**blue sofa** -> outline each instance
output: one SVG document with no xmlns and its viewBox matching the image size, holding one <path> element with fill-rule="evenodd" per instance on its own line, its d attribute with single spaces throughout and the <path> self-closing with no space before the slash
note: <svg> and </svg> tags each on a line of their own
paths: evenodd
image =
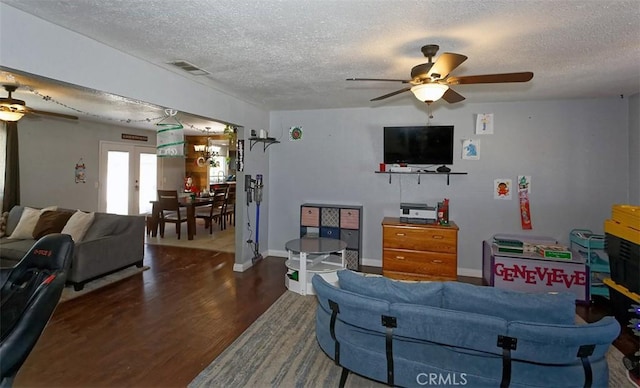
<svg viewBox="0 0 640 388">
<path fill-rule="evenodd" d="M 454 282 L 401 282 L 382 277 L 363 276 L 348 270 L 342 270 L 338 272 L 339 288 L 331 285 L 320 276 L 314 276 L 312 282 L 317 295 L 316 336 L 322 350 L 343 368 L 341 384 L 345 382 L 350 371 L 390 385 L 403 386 L 463 385 L 473 387 L 581 387 L 585 386 L 606 387 L 608 383 L 608 368 L 605 355 L 620 331 L 619 323 L 611 316 L 590 324 L 575 324 L 575 296 L 568 294 L 531 294 Z"/>
</svg>

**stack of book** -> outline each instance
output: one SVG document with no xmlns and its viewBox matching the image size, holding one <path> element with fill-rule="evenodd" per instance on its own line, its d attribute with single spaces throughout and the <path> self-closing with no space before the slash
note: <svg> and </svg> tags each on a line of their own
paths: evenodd
<svg viewBox="0 0 640 388">
<path fill-rule="evenodd" d="M 498 252 L 507 253 L 517 253 L 522 254 L 525 250 L 525 244 L 522 240 L 497 237 L 494 236 L 493 243 L 496 245 Z"/>
<path fill-rule="evenodd" d="M 507 235 L 497 235 L 493 237 L 493 242 L 498 252 L 505 253 L 514 253 L 518 254 L 531 253 L 537 254 L 545 258 L 563 259 L 572 260 L 572 254 L 570 250 L 567 246 L 558 244 L 550 240 L 543 241 L 539 239 L 537 241 L 533 240 L 529 242 L 524 240 L 526 238 L 519 238 L 515 236 Z"/>
<path fill-rule="evenodd" d="M 572 254 L 568 247 L 561 245 L 536 245 L 536 252 L 542 256 L 546 258 L 563 259 L 572 260 Z"/>
</svg>

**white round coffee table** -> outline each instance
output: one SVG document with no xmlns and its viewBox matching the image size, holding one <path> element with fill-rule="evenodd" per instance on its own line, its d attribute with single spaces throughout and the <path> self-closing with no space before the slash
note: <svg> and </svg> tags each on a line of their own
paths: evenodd
<svg viewBox="0 0 640 388">
<path fill-rule="evenodd" d="M 321 237 L 305 237 L 297 239 L 291 240 L 286 243 L 285 247 L 288 252 L 288 259 L 285 264 L 289 270 L 285 278 L 285 284 L 289 290 L 305 295 L 311 294 L 315 294 L 311 282 L 311 278 L 317 274 L 322 276 L 331 283 L 337 283 L 337 277 L 336 272 L 341 269 L 345 268 L 346 251 L 347 243 L 341 240 Z"/>
</svg>

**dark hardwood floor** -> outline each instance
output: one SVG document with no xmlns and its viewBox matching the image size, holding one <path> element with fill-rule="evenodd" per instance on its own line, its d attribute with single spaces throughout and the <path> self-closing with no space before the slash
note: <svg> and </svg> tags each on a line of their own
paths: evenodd
<svg viewBox="0 0 640 388">
<path fill-rule="evenodd" d="M 60 304 L 45 331 L 15 380 L 14 387 L 184 387 L 228 346 L 285 291 L 284 283 L 285 269 L 283 258 L 268 257 L 243 273 L 233 272 L 233 254 L 166 246 L 146 245 L 145 262 L 152 269 L 75 299 Z M 576 311 L 587 321 L 595 321 L 610 311 L 600 302 L 587 306 L 579 306 Z M 614 344 L 626 354 L 638 342 L 627 330 Z M 460 281 L 481 285 L 480 279 L 461 277 Z M 366 267 L 362 271 L 379 274 L 380 268 Z"/>
<path fill-rule="evenodd" d="M 59 305 L 45 331 L 15 380 L 14 387 L 184 387 L 237 337 L 285 291 L 284 282 L 285 271 L 284 259 L 270 258 L 261 261 L 244 273 L 233 272 L 233 254 L 194 249 L 146 245 L 145 262 L 152 269 Z"/>
</svg>

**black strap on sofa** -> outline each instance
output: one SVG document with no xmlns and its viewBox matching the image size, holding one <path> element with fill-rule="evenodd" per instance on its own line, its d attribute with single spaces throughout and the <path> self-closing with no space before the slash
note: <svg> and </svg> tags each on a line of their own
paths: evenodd
<svg viewBox="0 0 640 388">
<path fill-rule="evenodd" d="M 394 387 L 394 374 L 393 353 L 393 349 L 392 345 L 393 339 L 393 329 L 397 327 L 397 322 L 396 317 L 382 315 L 382 325 L 386 327 L 386 347 L 387 369 L 387 384 Z"/>
<path fill-rule="evenodd" d="M 501 388 L 505 388 L 509 386 L 511 378 L 511 350 L 515 350 L 517 346 L 517 339 L 513 337 L 498 335 L 497 346 L 503 349 L 502 359 L 503 363 L 502 378 L 500 386 Z"/>
<path fill-rule="evenodd" d="M 340 312 L 338 303 L 328 299 L 328 303 L 332 312 L 330 324 L 330 334 L 334 342 L 334 361 L 336 365 L 340 365 L 340 344 L 335 334 L 335 325 L 337 318 L 337 316 Z M 350 371 L 347 368 L 343 367 L 341 374 L 339 385 L 339 388 L 343 388 L 345 386 L 348 375 Z"/>
<path fill-rule="evenodd" d="M 334 349 L 334 360 L 336 365 L 340 365 L 340 344 L 336 337 L 335 332 L 335 323 L 337 319 L 337 315 L 338 315 L 340 311 L 339 309 L 339 305 L 335 302 L 331 300 L 328 300 L 329 305 L 332 312 L 330 324 L 330 333 L 331 337 L 334 341 L 335 344 Z"/>
<path fill-rule="evenodd" d="M 590 388 L 592 385 L 593 379 L 591 366 L 588 357 L 592 355 L 596 345 L 582 345 L 579 349 L 577 355 L 581 359 L 585 375 L 585 381 L 584 388 Z"/>
<path fill-rule="evenodd" d="M 511 350 L 516 350 L 517 344 L 517 338 L 499 335 L 498 337 L 497 346 L 503 348 L 503 367 L 502 380 L 500 386 L 501 388 L 505 388 L 509 386 L 511 378 Z M 588 357 L 592 355 L 596 345 L 581 345 L 577 353 L 577 357 L 581 359 L 585 375 L 585 380 L 584 387 L 588 388 L 592 387 L 593 379 L 591 366 Z"/>
</svg>

